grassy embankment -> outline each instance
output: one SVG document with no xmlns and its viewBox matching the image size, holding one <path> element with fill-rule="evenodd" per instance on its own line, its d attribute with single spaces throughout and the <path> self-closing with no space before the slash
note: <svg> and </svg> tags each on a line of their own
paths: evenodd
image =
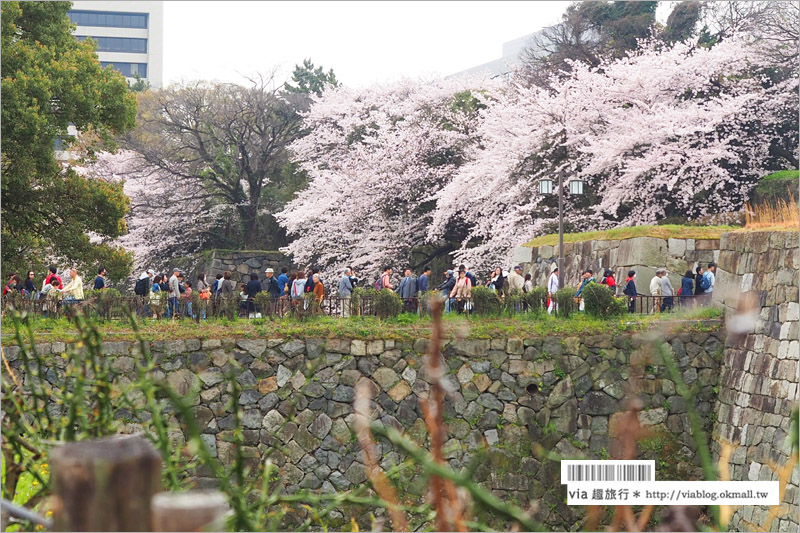
<svg viewBox="0 0 800 533">
<path fill-rule="evenodd" d="M 149 341 L 202 338 L 333 338 L 412 340 L 431 336 L 431 318 L 404 313 L 396 318 L 381 320 L 374 317 L 354 317 L 346 319 L 331 317 L 310 318 L 304 321 L 290 319 L 276 320 L 261 319 L 229 321 L 225 319 L 197 322 L 186 320 L 142 321 L 138 323 L 139 334 Z M 708 328 L 702 321 L 721 318 L 721 310 L 707 308 L 685 313 L 675 313 L 655 316 L 627 315 L 606 320 L 578 314 L 565 319 L 541 313 L 493 317 L 447 315 L 444 320 L 446 338 L 490 339 L 495 338 L 527 338 L 547 336 L 579 336 L 626 332 L 664 326 L 666 322 L 676 322 L 677 328 Z M 66 319 L 37 319 L 32 322 L 35 342 L 71 341 L 77 334 L 73 325 Z M 97 325 L 105 340 L 113 341 L 134 340 L 136 335 L 130 324 L 124 321 L 111 321 Z M 2 336 L 6 342 L 12 340 L 7 329 Z"/>
</svg>

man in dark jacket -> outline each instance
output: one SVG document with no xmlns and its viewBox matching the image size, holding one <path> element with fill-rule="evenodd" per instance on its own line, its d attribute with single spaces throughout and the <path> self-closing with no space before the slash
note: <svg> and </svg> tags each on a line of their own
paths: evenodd
<svg viewBox="0 0 800 533">
<path fill-rule="evenodd" d="M 702 288 L 701 283 L 704 274 L 703 269 L 701 266 L 696 267 L 695 284 L 694 292 L 695 296 L 703 295 L 704 291 Z"/>
<path fill-rule="evenodd" d="M 264 281 L 264 289 L 270 296 L 271 300 L 269 307 L 266 311 L 270 314 L 276 314 L 279 304 L 278 302 L 281 296 L 281 290 L 278 278 L 274 278 L 274 270 L 268 267 L 265 271 L 266 278 Z"/>
<path fill-rule="evenodd" d="M 429 266 L 425 266 L 423 270 L 423 274 L 418 278 L 418 288 L 419 292 L 424 293 L 428 291 L 429 279 L 431 270 Z"/>
<path fill-rule="evenodd" d="M 247 302 L 247 310 L 249 318 L 253 318 L 254 308 L 254 298 L 262 289 L 258 274 L 254 273 L 250 275 L 250 281 L 246 284 Z"/>
<path fill-rule="evenodd" d="M 413 277 L 411 269 L 405 269 L 405 276 L 401 282 L 397 290 L 400 296 L 404 301 L 405 310 L 408 312 L 416 312 L 417 283 L 417 279 Z"/>
<path fill-rule="evenodd" d="M 436 290 L 441 290 L 443 295 L 446 299 L 446 312 L 449 313 L 451 309 L 451 300 L 449 295 L 455 285 L 456 281 L 453 270 L 446 270 L 445 273 L 445 281 L 438 286 Z"/>
<path fill-rule="evenodd" d="M 635 309 L 635 303 L 637 294 L 638 296 L 637 290 L 635 284 L 635 274 L 636 274 L 634 270 L 629 270 L 628 275 L 626 279 L 626 283 L 623 292 L 629 300 L 628 308 L 630 313 L 634 313 Z"/>
</svg>

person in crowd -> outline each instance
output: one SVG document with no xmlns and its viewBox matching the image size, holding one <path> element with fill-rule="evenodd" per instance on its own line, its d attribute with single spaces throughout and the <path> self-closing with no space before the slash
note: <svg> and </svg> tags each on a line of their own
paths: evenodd
<svg viewBox="0 0 800 533">
<path fill-rule="evenodd" d="M 449 297 L 450 293 L 455 285 L 456 279 L 455 281 L 453 269 L 444 271 L 445 279 L 438 287 L 437 285 L 437 290 L 442 291 L 443 298 L 446 298 L 446 307 L 445 311 L 448 313 L 451 311 L 453 300 Z"/>
<path fill-rule="evenodd" d="M 532 275 L 529 273 L 525 275 L 522 291 L 523 289 L 523 293 L 531 293 L 534 287 L 532 280 Z"/>
<path fill-rule="evenodd" d="M 578 286 L 576 293 L 574 297 L 575 301 L 579 304 L 579 311 L 583 312 L 585 308 L 585 303 L 582 294 L 583 289 L 590 283 L 594 283 L 593 271 L 591 269 L 587 269 L 582 273 L 581 280 Z"/>
<path fill-rule="evenodd" d="M 182 298 L 185 304 L 186 314 L 191 320 L 196 318 L 193 312 L 192 299 L 192 295 L 193 291 L 191 281 L 187 280 L 183 281 L 184 291 L 181 298 Z"/>
<path fill-rule="evenodd" d="M 555 294 L 559 289 L 559 270 L 557 266 L 554 266 L 548 281 L 547 289 L 548 293 L 547 311 L 550 315 L 555 309 L 557 312 L 557 306 L 555 300 Z"/>
<path fill-rule="evenodd" d="M 708 267 L 703 275 L 702 286 L 703 284 L 704 297 L 706 305 L 710 304 L 712 300 L 714 287 L 715 283 L 716 265 L 714 262 L 708 263 Z"/>
<path fill-rule="evenodd" d="M 258 274 L 252 273 L 250 276 L 250 281 L 246 284 L 247 300 L 247 306 L 246 310 L 248 318 L 254 318 L 255 308 L 254 298 L 262 289 Z"/>
<path fill-rule="evenodd" d="M 247 284 L 242 283 L 244 284 L 240 284 L 240 290 L 239 294 L 240 304 L 239 306 L 240 316 L 248 317 L 248 303 L 249 305 L 247 290 Z"/>
<path fill-rule="evenodd" d="M 525 275 L 523 286 L 522 289 L 523 294 L 530 294 L 533 290 L 534 286 L 532 280 L 532 275 L 529 273 Z M 523 298 L 522 307 L 523 312 L 527 312 L 529 308 L 528 300 Z"/>
<path fill-rule="evenodd" d="M 681 287 L 679 291 L 681 307 L 687 306 L 690 301 L 693 294 L 694 288 L 694 275 L 690 269 L 685 272 L 682 278 L 681 283 Z"/>
<path fill-rule="evenodd" d="M 207 313 L 209 302 L 211 298 L 211 289 L 205 280 L 205 273 L 200 273 L 198 276 L 196 289 L 198 291 L 200 303 L 200 309 L 198 310 L 201 319 L 205 320 L 207 317 Z"/>
<path fill-rule="evenodd" d="M 20 276 L 15 273 L 12 273 L 8 283 L 3 290 L 3 297 L 10 293 L 21 292 L 23 287 Z"/>
<path fill-rule="evenodd" d="M 265 271 L 266 278 L 264 282 L 265 286 L 264 290 L 270 295 L 271 300 L 269 307 L 266 311 L 273 315 L 277 313 L 279 308 L 279 300 L 282 295 L 278 279 L 274 277 L 274 270 L 268 267 Z"/>
<path fill-rule="evenodd" d="M 319 279 L 320 277 L 314 278 L 314 274 L 318 272 L 318 269 L 314 269 L 308 268 L 306 272 L 306 281 L 304 287 L 304 294 L 313 294 L 316 282 L 315 279 Z M 317 272 L 314 271 L 317 270 Z"/>
<path fill-rule="evenodd" d="M 180 275 L 180 268 L 174 267 L 172 276 L 168 279 L 168 299 L 167 318 L 178 318 L 179 308 L 179 299 L 181 295 L 179 275 Z"/>
<path fill-rule="evenodd" d="M 28 273 L 24 283 L 24 288 L 27 293 L 27 297 L 31 299 L 37 299 L 38 295 L 35 283 L 35 275 L 34 271 L 28 271 Z"/>
<path fill-rule="evenodd" d="M 384 289 L 395 290 L 391 282 L 391 277 L 393 270 L 391 267 L 386 267 L 383 273 L 380 278 L 380 289 Z"/>
<path fill-rule="evenodd" d="M 71 268 L 70 271 L 70 282 L 60 290 L 67 295 L 65 302 L 82 301 L 84 298 L 84 292 L 82 279 L 75 268 Z"/>
<path fill-rule="evenodd" d="M 49 281 L 44 284 L 41 297 L 44 301 L 42 309 L 44 313 L 44 318 L 53 317 L 57 316 L 59 306 L 62 294 L 54 284 L 58 282 L 55 278 L 51 277 Z"/>
<path fill-rule="evenodd" d="M 57 267 L 54 265 L 50 265 L 48 269 L 49 273 L 45 279 L 44 284 L 47 284 L 54 277 L 58 283 L 54 286 L 59 289 L 63 289 L 63 285 L 61 277 L 57 275 Z"/>
<path fill-rule="evenodd" d="M 318 273 L 314 273 L 312 277 L 314 284 L 313 295 L 314 305 L 312 310 L 315 314 L 319 314 L 322 310 L 322 306 L 325 295 L 325 291 L 324 286 L 320 280 L 320 277 Z"/>
<path fill-rule="evenodd" d="M 353 288 L 355 289 L 356 288 L 359 281 L 360 280 L 356 277 L 354 269 L 351 267 L 347 267 L 349 268 L 351 272 L 350 276 L 350 280 Z"/>
<path fill-rule="evenodd" d="M 661 268 L 656 269 L 654 276 L 651 280 L 650 285 L 650 294 L 654 297 L 653 306 L 653 312 L 659 312 L 661 307 L 661 293 L 662 289 L 661 280 Z"/>
<path fill-rule="evenodd" d="M 487 282 L 487 287 L 491 289 L 499 295 L 502 295 L 503 291 L 504 283 L 504 278 L 502 272 L 502 268 L 498 267 L 494 271 L 490 278 Z"/>
<path fill-rule="evenodd" d="M 459 270 L 458 277 L 449 295 L 451 300 L 455 300 L 456 309 L 459 314 L 470 309 L 464 305 L 471 300 L 472 281 L 466 276 L 466 269 L 460 267 Z"/>
<path fill-rule="evenodd" d="M 472 284 L 473 287 L 478 285 L 477 284 L 477 280 L 474 275 L 470 270 L 465 264 L 461 264 L 459 267 L 459 272 L 462 267 L 465 271 L 465 276 L 469 279 Z"/>
<path fill-rule="evenodd" d="M 166 272 L 161 275 L 160 289 L 163 292 L 165 297 L 167 297 L 169 292 L 169 277 Z"/>
<path fill-rule="evenodd" d="M 418 278 L 417 283 L 418 287 L 418 291 L 423 294 L 427 293 L 429 289 L 429 281 L 431 269 L 427 264 L 423 269 L 422 275 Z"/>
<path fill-rule="evenodd" d="M 634 270 L 629 270 L 625 282 L 625 286 L 623 292 L 628 299 L 628 309 L 630 313 L 634 313 L 635 309 L 635 302 L 638 295 L 635 283 L 636 274 Z"/>
<path fill-rule="evenodd" d="M 281 267 L 281 273 L 278 277 L 277 280 L 279 292 L 280 296 L 288 295 L 289 291 L 288 282 L 289 284 L 288 268 L 284 266 L 285 267 Z"/>
<path fill-rule="evenodd" d="M 298 270 L 295 279 L 292 284 L 291 292 L 290 297 L 291 295 L 292 310 L 297 309 L 297 306 L 301 305 L 305 292 L 305 287 L 306 283 L 305 272 L 302 270 Z"/>
<path fill-rule="evenodd" d="M 399 296 L 403 299 L 406 312 L 415 312 L 416 310 L 417 282 L 417 278 L 413 277 L 411 269 L 406 269 L 404 278 L 402 279 L 398 289 Z"/>
<path fill-rule="evenodd" d="M 203 291 L 209 290 L 210 292 L 210 288 L 206 281 L 205 277 L 205 273 L 202 272 L 197 275 L 196 290 L 200 293 L 205 292 Z"/>
<path fill-rule="evenodd" d="M 666 310 L 671 312 L 673 308 L 675 291 L 668 276 L 668 272 L 665 268 L 661 268 L 661 278 L 660 276 L 661 287 L 662 303 L 660 309 L 661 313 Z"/>
<path fill-rule="evenodd" d="M 351 296 L 353 289 L 353 285 L 351 279 L 352 270 L 349 267 L 344 270 L 342 277 L 340 279 L 338 287 L 338 295 L 340 299 L 342 307 L 342 317 L 350 317 L 350 312 Z"/>
<path fill-rule="evenodd" d="M 161 284 L 163 280 L 163 275 L 156 275 L 152 280 L 152 286 L 149 295 L 150 309 L 155 319 L 161 319 L 163 310 L 161 306 L 162 298 L 165 293 L 162 291 Z"/>
<path fill-rule="evenodd" d="M 604 275 L 601 281 L 601 284 L 605 285 L 611 290 L 613 294 L 616 294 L 617 286 L 614 273 L 612 269 L 607 269 L 604 271 Z"/>
<path fill-rule="evenodd" d="M 134 287 L 134 294 L 143 297 L 149 295 L 150 291 L 150 287 L 151 283 L 156 283 L 154 276 L 154 269 L 148 269 L 139 276 Z M 162 278 L 158 275 L 159 280 Z"/>
<path fill-rule="evenodd" d="M 513 270 L 508 279 L 508 288 L 509 292 L 520 292 L 522 289 L 524 283 L 524 279 L 521 274 L 522 270 L 521 265 L 516 265 Z"/>
<path fill-rule="evenodd" d="M 106 286 L 106 280 L 107 270 L 102 266 L 98 268 L 98 274 L 94 280 L 93 289 L 98 290 L 104 289 Z"/>
<path fill-rule="evenodd" d="M 223 278 L 223 273 L 219 273 L 215 276 L 215 280 L 211 286 L 211 292 L 213 297 L 221 296 L 221 286 Z"/>
<path fill-rule="evenodd" d="M 230 298 L 234 297 L 236 285 L 234 280 L 232 279 L 232 275 L 231 271 L 227 270 L 223 273 L 223 278 L 221 283 L 220 296 L 224 298 Z"/>
<path fill-rule="evenodd" d="M 694 296 L 701 296 L 704 292 L 702 287 L 703 283 L 702 284 L 703 276 L 704 272 L 702 266 L 697 266 L 695 272 L 696 272 L 695 277 L 695 283 Z M 700 298 L 696 298 L 695 301 L 700 301 Z"/>
</svg>

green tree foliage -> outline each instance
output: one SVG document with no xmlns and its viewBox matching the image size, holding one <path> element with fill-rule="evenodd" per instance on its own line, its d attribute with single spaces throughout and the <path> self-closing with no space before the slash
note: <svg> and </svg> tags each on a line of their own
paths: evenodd
<svg viewBox="0 0 800 533">
<path fill-rule="evenodd" d="M 542 30 L 522 53 L 524 68 L 523 73 L 528 83 L 547 87 L 551 75 L 560 71 L 570 71 L 569 61 L 582 61 L 598 67 L 602 57 L 616 58 L 624 56 L 628 52 L 637 48 L 637 39 L 648 37 L 655 22 L 655 13 L 658 2 L 652 1 L 631 2 L 627 1 L 601 2 L 600 1 L 574 2 L 567 8 L 560 23 Z"/>
<path fill-rule="evenodd" d="M 132 262 L 129 254 L 101 241 L 124 234 L 126 227 L 123 218 L 129 206 L 120 183 L 84 178 L 68 167 L 64 168 L 54 156 L 54 139 L 65 136 L 70 124 L 98 139 L 105 148 L 114 147 L 110 137 L 134 126 L 136 103 L 123 76 L 109 68 L 101 68 L 92 42 L 78 42 L 71 34 L 72 27 L 67 16 L 71 2 L 12 2 L 2 2 L 2 263 L 6 271 L 39 267 L 55 257 L 76 264 L 82 269 L 103 262 L 112 276 L 126 276 Z M 91 242 L 89 232 L 100 237 L 100 242 Z"/>
<path fill-rule="evenodd" d="M 288 92 L 321 95 L 326 85 L 329 84 L 335 87 L 340 86 L 332 69 L 327 72 L 324 71 L 322 66 L 315 67 L 310 59 L 305 59 L 302 65 L 296 65 L 292 77 L 293 86 L 290 82 L 286 83 L 285 87 Z"/>
<path fill-rule="evenodd" d="M 668 17 L 666 26 L 662 34 L 662 38 L 668 42 L 682 41 L 693 37 L 696 33 L 697 27 L 702 15 L 702 6 L 698 0 L 685 0 L 675 6 L 673 10 Z"/>
</svg>

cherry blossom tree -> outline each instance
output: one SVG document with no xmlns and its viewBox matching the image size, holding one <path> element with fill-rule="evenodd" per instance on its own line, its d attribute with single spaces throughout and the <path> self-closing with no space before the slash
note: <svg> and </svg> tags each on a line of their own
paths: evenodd
<svg viewBox="0 0 800 533">
<path fill-rule="evenodd" d="M 409 265 L 413 251 L 423 250 L 417 264 L 452 250 L 447 234 L 438 239 L 430 239 L 430 229 L 438 192 L 451 180 L 474 140 L 478 101 L 473 96 L 476 91 L 487 90 L 493 83 L 448 80 L 404 81 L 361 89 L 343 87 L 331 88 L 318 98 L 304 118 L 304 126 L 310 133 L 292 144 L 290 148 L 296 160 L 309 177 L 309 186 L 276 216 L 293 240 L 286 249 L 298 264 L 314 263 L 330 270 L 351 266 L 368 276 L 375 276 L 382 266 Z M 445 233 L 458 230 L 452 224 Z"/>
<path fill-rule="evenodd" d="M 123 190 L 130 200 L 130 209 L 126 217 L 127 233 L 116 240 L 115 244 L 123 247 L 134 254 L 134 276 L 147 268 L 167 269 L 173 267 L 175 259 L 201 250 L 216 226 L 231 218 L 231 207 L 213 203 L 205 199 L 202 188 L 198 185 L 194 190 L 191 183 L 183 184 L 177 194 L 171 174 L 150 165 L 139 153 L 128 150 L 123 150 L 113 154 L 106 152 L 100 153 L 93 164 L 82 169 L 83 174 L 101 176 L 109 180 L 123 183 Z"/>
<path fill-rule="evenodd" d="M 558 173 L 585 181 L 588 196 L 567 199 L 567 216 L 581 230 L 657 222 L 667 216 L 693 217 L 740 209 L 756 181 L 770 165 L 797 164 L 797 77 L 773 83 L 766 74 L 770 66 L 758 44 L 744 37 L 730 37 L 708 49 L 680 42 L 670 47 L 652 40 L 626 58 L 603 62 L 597 68 L 573 61 L 569 76 L 552 80 L 551 90 L 513 85 L 486 100 L 478 132 L 481 141 L 468 162 L 439 193 L 433 228 L 434 236 L 443 235 L 452 219 L 466 221 L 470 229 L 455 257 L 475 263 L 509 260 L 512 248 L 554 224 L 554 202 L 538 193 L 537 182 L 544 177 L 556 180 Z M 793 116 L 794 132 L 786 131 L 787 117 Z"/>
</svg>

